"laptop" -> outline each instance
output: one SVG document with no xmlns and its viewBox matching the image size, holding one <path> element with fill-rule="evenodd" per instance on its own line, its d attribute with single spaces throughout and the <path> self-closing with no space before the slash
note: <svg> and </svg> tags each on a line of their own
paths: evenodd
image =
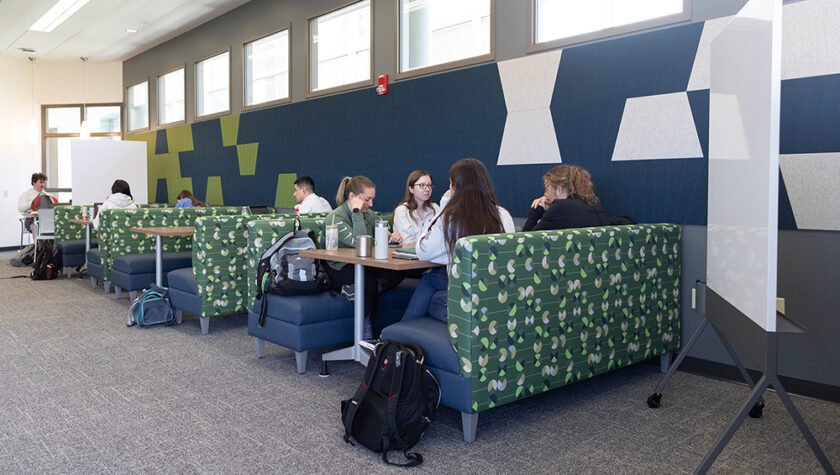
<svg viewBox="0 0 840 475">
<path fill-rule="evenodd" d="M 267 206 L 249 206 L 249 210 L 251 215 L 260 214 L 271 214 L 273 211 L 273 209 Z"/>
</svg>

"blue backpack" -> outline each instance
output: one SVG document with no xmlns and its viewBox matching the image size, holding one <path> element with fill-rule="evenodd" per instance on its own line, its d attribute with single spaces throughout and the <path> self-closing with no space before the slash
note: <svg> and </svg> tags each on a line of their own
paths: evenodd
<svg viewBox="0 0 840 475">
<path fill-rule="evenodd" d="M 127 327 L 136 324 L 142 328 L 157 326 L 168 326 L 173 325 L 176 321 L 175 313 L 170 301 L 167 288 L 152 285 L 151 288 L 145 290 L 132 303 L 128 313 Z"/>
</svg>

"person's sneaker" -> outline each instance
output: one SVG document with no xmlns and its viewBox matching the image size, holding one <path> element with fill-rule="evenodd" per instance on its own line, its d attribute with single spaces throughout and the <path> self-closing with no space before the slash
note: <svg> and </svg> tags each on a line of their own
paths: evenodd
<svg viewBox="0 0 840 475">
<path fill-rule="evenodd" d="M 365 340 L 369 340 L 373 339 L 372 321 L 368 318 L 366 317 L 364 320 L 363 339 Z"/>
<path fill-rule="evenodd" d="M 342 285 L 341 291 L 341 295 L 348 299 L 348 300 L 353 301 L 355 296 L 355 285 L 353 284 L 344 284 L 346 285 Z"/>
</svg>

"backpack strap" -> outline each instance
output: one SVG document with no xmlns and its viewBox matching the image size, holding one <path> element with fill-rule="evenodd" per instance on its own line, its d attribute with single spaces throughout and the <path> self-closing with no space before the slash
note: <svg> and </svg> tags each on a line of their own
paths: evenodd
<svg viewBox="0 0 840 475">
<path fill-rule="evenodd" d="M 353 423 L 360 404 L 364 399 L 369 390 L 376 370 L 382 364 L 382 358 L 386 353 L 385 348 L 392 343 L 386 340 L 379 343 L 374 352 L 377 360 L 370 359 L 366 368 L 363 381 L 352 398 L 347 403 L 347 411 L 344 420 L 345 433 L 344 439 L 346 443 L 352 443 L 350 440 Z"/>
<path fill-rule="evenodd" d="M 408 357 L 413 357 L 410 351 L 404 351 L 400 349 L 396 352 L 394 366 L 394 372 L 392 376 L 392 382 L 386 407 L 386 412 L 385 419 L 390 431 L 394 436 L 395 440 L 399 447 L 403 449 L 403 453 L 408 462 L 403 464 L 389 461 L 387 455 L 390 448 L 390 438 L 384 434 L 382 442 L 383 446 L 382 458 L 385 463 L 392 465 L 408 467 L 413 467 L 421 464 L 423 461 L 422 455 L 416 452 L 408 452 L 409 448 L 402 439 L 396 426 L 396 410 L 400 394 L 403 384 L 402 384 Z M 419 371 L 414 371 L 415 387 L 420 387 L 418 375 Z"/>
</svg>

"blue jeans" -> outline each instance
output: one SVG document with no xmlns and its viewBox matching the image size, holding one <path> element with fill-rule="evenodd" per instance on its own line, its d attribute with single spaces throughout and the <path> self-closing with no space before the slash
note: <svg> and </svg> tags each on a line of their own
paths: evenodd
<svg viewBox="0 0 840 475">
<path fill-rule="evenodd" d="M 402 320 L 409 320 L 429 316 L 447 323 L 447 297 L 448 279 L 446 267 L 436 267 L 423 274 L 419 283 L 408 304 Z"/>
</svg>

